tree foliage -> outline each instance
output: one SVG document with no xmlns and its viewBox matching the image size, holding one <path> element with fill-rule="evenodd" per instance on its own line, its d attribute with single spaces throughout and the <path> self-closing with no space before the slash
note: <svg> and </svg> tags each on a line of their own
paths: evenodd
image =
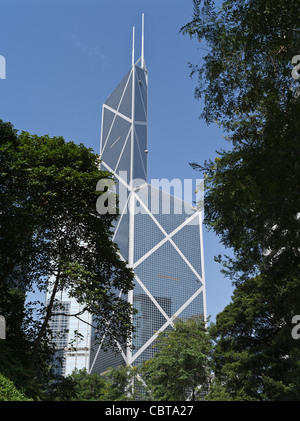
<svg viewBox="0 0 300 421">
<path fill-rule="evenodd" d="M 277 108 L 279 104 L 284 106 L 293 99 L 292 91 L 297 84 L 291 75 L 293 56 L 300 54 L 300 38 L 298 8 L 298 0 L 292 0 L 288 2 L 281 0 L 275 2 L 271 0 L 225 0 L 221 2 L 210 0 L 193 0 L 194 10 L 193 19 L 180 30 L 185 33 L 203 43 L 207 53 L 198 65 L 191 65 L 192 72 L 197 74 L 199 84 L 196 89 L 195 94 L 197 98 L 204 97 L 205 105 L 202 116 L 208 123 L 218 120 L 226 129 L 231 130 L 235 128 L 235 124 L 245 120 L 247 121 L 257 113 L 271 111 L 273 106 Z"/>
<path fill-rule="evenodd" d="M 299 6 L 297 1 L 248 0 L 244 1 L 223 0 L 219 8 L 216 1 L 194 0 L 194 13 L 192 19 L 181 31 L 202 42 L 206 51 L 199 64 L 191 65 L 192 75 L 198 75 L 198 85 L 195 91 L 196 98 L 203 100 L 202 118 L 208 123 L 218 123 L 226 134 L 227 150 L 218 151 L 216 159 L 192 164 L 194 168 L 203 172 L 205 179 L 205 224 L 214 231 L 225 246 L 233 249 L 233 257 L 220 256 L 216 259 L 223 263 L 223 271 L 231 277 L 236 288 L 231 303 L 218 315 L 214 333 L 218 345 L 214 354 L 216 377 L 210 398 L 216 400 L 222 397 L 227 400 L 299 400 L 299 357 L 297 341 L 292 337 L 292 317 L 300 312 L 300 229 L 300 100 L 296 92 L 300 80 L 292 76 L 292 58 L 300 53 L 300 37 Z"/>
<path fill-rule="evenodd" d="M 300 354 L 298 342 L 291 335 L 293 326 L 292 319 L 299 304 L 300 285 L 296 278 L 293 283 L 288 277 L 277 282 L 270 282 L 262 275 L 246 281 L 235 289 L 231 302 L 217 317 L 216 324 L 211 327 L 210 331 L 216 343 L 213 355 L 214 368 L 216 379 L 207 400 L 218 398 L 221 390 L 228 395 L 228 400 L 266 400 L 270 401 L 289 400 L 300 400 L 299 368 Z"/>
<path fill-rule="evenodd" d="M 57 379 L 51 384 L 48 387 L 46 398 L 47 401 L 101 401 L 106 387 L 106 383 L 103 377 L 96 373 L 92 374 L 87 373 L 86 369 L 80 369 L 82 370 L 75 369 L 71 374 L 58 380 Z"/>
<path fill-rule="evenodd" d="M 106 381 L 106 387 L 103 396 L 103 400 L 108 401 L 129 401 L 150 400 L 150 394 L 148 389 L 144 384 L 140 376 L 140 366 L 128 366 L 110 367 L 103 375 Z"/>
<path fill-rule="evenodd" d="M 112 242 L 112 226 L 117 215 L 109 214 L 99 214 L 96 209 L 96 200 L 102 192 L 95 191 L 98 181 L 102 179 L 111 179 L 111 173 L 100 171 L 98 156 L 82 144 L 67 142 L 61 137 L 38 136 L 24 132 L 18 133 L 11 124 L 0 121 L 0 158 L 1 165 L 0 190 L 0 311 L 7 319 L 7 328 L 10 333 L 8 341 L 14 350 L 18 341 L 22 336 L 27 342 L 23 358 L 27 359 L 27 368 L 33 370 L 37 364 L 47 337 L 49 321 L 55 312 L 62 311 L 57 305 L 57 296 L 63 290 L 68 291 L 70 297 L 74 297 L 81 306 L 81 312 L 74 317 L 79 317 L 85 311 L 89 311 L 98 321 L 94 328 L 100 335 L 106 332 L 107 343 L 114 344 L 115 338 L 126 341 L 131 329 L 132 307 L 115 294 L 118 289 L 125 293 L 132 288 L 133 274 L 125 262 L 120 259 L 117 246 Z M 32 318 L 29 312 L 29 305 L 24 299 L 28 292 L 36 290 L 44 294 L 48 288 L 51 293 L 45 307 L 41 309 L 39 319 Z M 16 303 L 17 312 L 12 311 L 5 301 L 8 297 Z M 109 331 L 105 332 L 109 321 Z M 13 299 L 13 290 L 17 292 Z"/>
<path fill-rule="evenodd" d="M 17 389 L 12 381 L 0 373 L 0 401 L 32 401 L 32 399 L 28 398 L 24 395 L 24 393 Z"/>
<path fill-rule="evenodd" d="M 179 319 L 174 324 L 173 330 L 168 331 L 159 335 L 156 345 L 157 351 L 152 358 L 144 363 L 142 370 L 142 376 L 150 390 L 154 400 L 171 401 L 197 400 L 205 396 L 209 388 L 211 378 L 210 361 L 209 357 L 211 353 L 212 345 L 210 338 L 205 328 L 203 317 L 193 318 L 184 321 Z"/>
<path fill-rule="evenodd" d="M 145 400 L 145 395 L 141 399 L 141 382 L 138 377 L 139 370 L 137 367 L 123 366 L 111 368 L 101 375 L 95 373 L 89 374 L 86 369 L 76 369 L 69 375 L 64 378 L 57 379 L 49 385 L 45 400 L 57 401 L 125 401 Z"/>
<path fill-rule="evenodd" d="M 199 84 L 195 93 L 197 98 L 204 97 L 203 117 L 207 123 L 217 121 L 228 135 L 227 139 L 233 147 L 229 152 L 221 151 L 215 161 L 210 160 L 200 165 L 195 162 L 194 167 L 205 173 L 205 221 L 220 237 L 225 246 L 232 247 L 236 258 L 227 260 L 227 267 L 233 278 L 241 280 L 243 275 L 255 275 L 266 269 L 286 273 L 287 266 L 294 273 L 299 270 L 299 255 L 300 245 L 299 232 L 300 184 L 300 125 L 299 121 L 300 101 L 293 95 L 298 82 L 291 77 L 292 58 L 300 50 L 300 34 L 297 1 L 224 1 L 218 10 L 214 1 L 194 1 L 194 19 L 181 30 L 205 43 L 209 52 L 203 57 L 202 64 L 192 66 L 192 70 L 199 75 Z"/>
</svg>

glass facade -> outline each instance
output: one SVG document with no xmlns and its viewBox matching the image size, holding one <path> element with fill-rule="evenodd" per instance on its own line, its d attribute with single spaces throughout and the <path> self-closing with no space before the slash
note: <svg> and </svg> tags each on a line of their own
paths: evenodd
<svg viewBox="0 0 300 421">
<path fill-rule="evenodd" d="M 65 376 L 70 375 L 75 368 L 81 369 L 84 368 L 89 369 L 91 333 L 91 327 L 92 316 L 87 312 L 81 313 L 81 307 L 74 298 L 70 298 L 67 291 L 63 291 L 57 295 L 54 313 L 49 322 L 49 328 L 51 329 L 56 350 L 53 366 L 53 372 L 58 375 Z M 80 317 L 71 316 L 80 313 Z M 49 294 L 47 294 L 46 305 L 49 298 Z"/>
<path fill-rule="evenodd" d="M 134 64 L 121 82 L 103 105 L 101 144 L 100 154 L 102 168 L 114 173 L 117 183 L 117 193 L 125 199 L 120 202 L 120 217 L 115 227 L 114 240 L 118 245 L 121 257 L 133 268 L 135 275 L 134 288 L 128 299 L 138 311 L 133 320 L 135 331 L 131 340 L 132 348 L 128 351 L 121 347 L 119 353 L 105 352 L 100 344 L 92 340 L 92 349 L 90 361 L 90 371 L 101 373 L 111 367 L 128 364 L 135 365 L 151 357 L 155 351 L 155 341 L 158 333 L 172 328 L 172 324 L 177 317 L 186 318 L 197 315 L 202 315 L 206 318 L 205 290 L 202 242 L 202 213 L 171 194 L 147 182 L 147 95 L 148 77 L 146 68 Z"/>
</svg>

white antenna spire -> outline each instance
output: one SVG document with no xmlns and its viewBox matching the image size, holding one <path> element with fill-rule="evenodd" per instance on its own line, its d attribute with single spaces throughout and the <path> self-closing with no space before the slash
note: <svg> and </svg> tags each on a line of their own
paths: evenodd
<svg viewBox="0 0 300 421">
<path fill-rule="evenodd" d="M 133 27 L 133 34 L 132 49 L 132 66 L 133 66 L 135 61 L 134 58 L 134 51 L 135 35 L 135 27 Z"/>
<path fill-rule="evenodd" d="M 141 60 L 141 67 L 144 68 L 144 14 L 142 14 L 142 43 Z"/>
</svg>

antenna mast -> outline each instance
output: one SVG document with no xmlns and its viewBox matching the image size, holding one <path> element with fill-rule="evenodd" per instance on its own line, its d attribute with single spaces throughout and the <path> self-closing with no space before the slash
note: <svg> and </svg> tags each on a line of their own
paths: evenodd
<svg viewBox="0 0 300 421">
<path fill-rule="evenodd" d="M 142 14 L 142 43 L 141 60 L 141 67 L 144 68 L 144 14 Z"/>
<path fill-rule="evenodd" d="M 132 49 L 132 67 L 134 64 L 134 51 L 135 35 L 135 27 L 133 27 L 133 34 Z"/>
</svg>

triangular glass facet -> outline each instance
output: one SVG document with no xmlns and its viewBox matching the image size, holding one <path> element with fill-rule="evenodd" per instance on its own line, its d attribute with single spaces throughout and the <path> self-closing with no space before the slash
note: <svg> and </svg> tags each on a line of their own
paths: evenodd
<svg viewBox="0 0 300 421">
<path fill-rule="evenodd" d="M 124 91 L 126 87 L 129 82 L 129 77 L 132 71 L 131 68 L 130 70 L 122 80 L 106 101 L 105 104 L 110 107 L 117 111 L 120 105 L 122 97 L 123 97 Z"/>
<path fill-rule="evenodd" d="M 103 149 L 101 159 L 105 162 L 113 169 L 115 169 L 124 145 L 126 141 L 130 131 L 131 127 L 130 123 L 123 119 L 122 117 L 116 116 L 112 125 L 109 132 L 104 145 L 103 144 Z"/>
<path fill-rule="evenodd" d="M 131 74 L 128 81 L 127 86 L 125 90 L 124 95 L 122 99 L 121 103 L 118 110 L 120 113 L 131 119 L 132 113 L 132 74 Z"/>
</svg>

